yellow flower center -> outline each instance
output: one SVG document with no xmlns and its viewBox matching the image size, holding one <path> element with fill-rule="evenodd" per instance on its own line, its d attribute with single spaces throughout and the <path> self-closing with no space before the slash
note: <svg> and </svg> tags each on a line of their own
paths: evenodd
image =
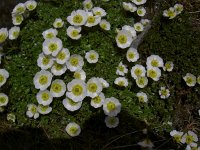
<svg viewBox="0 0 200 150">
<path fill-rule="evenodd" d="M 101 98 L 102 97 L 98 96 L 94 98 L 93 97 L 92 101 L 97 104 L 99 104 L 101 102 Z"/>
<path fill-rule="evenodd" d="M 98 87 L 95 83 L 89 83 L 87 86 L 88 91 L 93 92 L 91 93 L 95 93 L 97 91 Z"/>
<path fill-rule="evenodd" d="M 41 96 L 43 101 L 45 101 L 49 100 L 50 97 L 48 93 L 44 92 L 44 94 L 43 92 Z"/>
<path fill-rule="evenodd" d="M 158 67 L 159 66 L 159 62 L 157 60 L 153 59 L 151 62 L 151 65 L 154 67 Z"/>
<path fill-rule="evenodd" d="M 118 38 L 118 40 L 120 44 L 124 44 L 127 43 L 127 37 L 124 35 L 120 35 Z"/>
<path fill-rule="evenodd" d="M 148 70 L 149 77 L 154 78 L 158 77 L 157 76 L 157 72 L 156 71 L 151 69 L 152 70 Z"/>
<path fill-rule="evenodd" d="M 50 52 L 53 52 L 57 50 L 58 46 L 56 43 L 50 43 L 48 47 Z"/>
<path fill-rule="evenodd" d="M 46 38 L 50 39 L 54 37 L 54 34 L 52 33 L 48 33 L 47 35 L 46 33 Z"/>
<path fill-rule="evenodd" d="M 81 95 L 83 91 L 83 87 L 81 85 L 77 84 L 75 85 L 74 85 L 72 89 L 72 93 L 76 96 L 80 96 Z"/>
<path fill-rule="evenodd" d="M 78 58 L 74 58 L 76 57 L 70 59 L 70 63 L 72 66 L 76 66 L 80 63 L 79 62 Z"/>
<path fill-rule="evenodd" d="M 96 55 L 94 54 L 90 54 L 89 57 L 91 60 L 95 60 L 96 59 Z"/>
<path fill-rule="evenodd" d="M 73 37 L 77 37 L 79 34 L 80 33 L 76 30 L 73 30 L 71 33 L 72 38 Z"/>
<path fill-rule="evenodd" d="M 6 98 L 4 97 L 0 97 L 0 103 L 3 104 L 6 102 Z"/>
<path fill-rule="evenodd" d="M 81 79 L 81 74 L 79 72 L 75 72 L 74 74 L 74 78 L 79 79 Z"/>
<path fill-rule="evenodd" d="M 42 63 L 44 65 L 48 65 L 50 61 L 50 60 L 46 55 L 44 58 L 43 56 Z"/>
<path fill-rule="evenodd" d="M 89 24 L 90 23 L 95 23 L 95 19 L 96 20 L 94 16 L 89 16 L 87 20 Z"/>
<path fill-rule="evenodd" d="M 78 103 L 79 102 L 75 102 L 71 99 L 69 99 L 67 100 L 70 105 L 72 106 L 76 106 Z"/>
<path fill-rule="evenodd" d="M 141 69 L 140 68 L 136 68 L 134 71 L 134 72 L 137 77 L 141 76 L 142 72 L 143 73 Z"/>
<path fill-rule="evenodd" d="M 39 82 L 42 86 L 43 85 L 47 84 L 48 80 L 48 77 L 45 75 L 41 75 L 39 78 Z"/>
<path fill-rule="evenodd" d="M 2 83 L 5 79 L 5 78 L 1 73 L 0 75 L 0 83 Z"/>
<path fill-rule="evenodd" d="M 78 128 L 76 127 L 72 127 L 68 130 L 70 130 L 70 133 L 75 134 L 78 132 Z"/>
<path fill-rule="evenodd" d="M 64 52 L 60 52 L 57 56 L 58 59 L 63 60 L 66 58 L 66 53 Z"/>
<path fill-rule="evenodd" d="M 58 83 L 54 83 L 53 82 L 52 87 L 53 92 L 58 93 L 62 91 L 62 85 Z"/>
<path fill-rule="evenodd" d="M 82 16 L 78 14 L 79 15 L 75 15 L 73 18 L 73 22 L 79 24 L 83 21 L 83 17 Z"/>
<path fill-rule="evenodd" d="M 128 58 L 131 59 L 133 59 L 135 56 L 135 54 L 131 52 L 128 53 Z"/>
<path fill-rule="evenodd" d="M 186 138 L 186 143 L 189 144 L 193 142 L 194 141 L 194 137 L 190 135 L 187 135 Z"/>
<path fill-rule="evenodd" d="M 115 103 L 114 103 L 110 101 L 110 102 L 107 103 L 107 108 L 109 111 L 113 111 L 117 108 L 116 107 Z"/>
</svg>

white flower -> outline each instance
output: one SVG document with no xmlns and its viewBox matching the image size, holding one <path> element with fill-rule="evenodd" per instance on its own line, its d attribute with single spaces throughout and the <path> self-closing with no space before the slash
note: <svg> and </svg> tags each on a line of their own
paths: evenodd
<svg viewBox="0 0 200 150">
<path fill-rule="evenodd" d="M 196 82 L 196 78 L 193 74 L 189 73 L 187 73 L 186 76 L 183 77 L 183 78 L 187 85 L 188 86 L 190 87 L 195 86 Z"/>
<path fill-rule="evenodd" d="M 109 22 L 104 19 L 103 18 L 99 24 L 101 28 L 108 31 L 108 29 L 109 31 L 111 26 Z"/>
<path fill-rule="evenodd" d="M 79 102 L 83 100 L 86 96 L 87 93 L 86 86 L 85 82 L 82 80 L 77 79 L 73 79 L 72 81 L 67 84 L 67 86 L 68 92 L 66 92 L 66 96 L 73 100 L 75 102 Z"/>
<path fill-rule="evenodd" d="M 97 63 L 99 56 L 99 55 L 96 51 L 92 50 L 88 51 L 85 55 L 86 60 L 90 63 Z"/>
<path fill-rule="evenodd" d="M 104 79 L 102 78 L 98 78 L 101 83 L 103 88 L 108 88 L 109 87 L 109 83 Z"/>
<path fill-rule="evenodd" d="M 39 56 L 37 60 L 37 64 L 40 68 L 45 70 L 51 68 L 54 62 L 53 58 L 51 56 L 47 56 L 42 53 L 40 54 L 39 55 Z"/>
<path fill-rule="evenodd" d="M 144 29 L 144 27 L 142 23 L 138 22 L 134 24 L 134 29 L 138 32 L 142 32 Z"/>
<path fill-rule="evenodd" d="M 34 77 L 33 81 L 36 89 L 44 90 L 48 88 L 50 86 L 53 75 L 48 71 L 42 70 L 38 72 L 37 72 Z"/>
<path fill-rule="evenodd" d="M 72 39 L 76 40 L 80 39 L 82 35 L 80 34 L 81 30 L 81 27 L 69 26 L 67 29 L 67 35 Z"/>
<path fill-rule="evenodd" d="M 145 15 L 146 13 L 146 9 L 143 7 L 138 7 L 137 12 L 138 16 L 142 16 L 141 17 Z"/>
<path fill-rule="evenodd" d="M 87 21 L 85 25 L 85 26 L 90 27 L 95 26 L 100 23 L 101 19 L 101 17 L 99 16 L 100 15 L 94 16 L 92 12 L 87 12 L 88 14 Z"/>
<path fill-rule="evenodd" d="M 8 36 L 8 32 L 7 28 L 1 28 L 0 31 L 0 44 L 4 42 L 7 38 Z"/>
<path fill-rule="evenodd" d="M 119 118 L 117 117 L 113 117 L 107 116 L 105 119 L 105 123 L 108 128 L 114 128 L 118 126 L 119 122 Z"/>
<path fill-rule="evenodd" d="M 200 150 L 200 145 L 198 148 L 196 142 L 195 144 L 191 145 L 193 146 L 187 145 L 185 150 Z"/>
<path fill-rule="evenodd" d="M 37 6 L 37 2 L 34 0 L 29 0 L 25 2 L 25 5 L 26 7 L 29 11 L 33 11 Z"/>
<path fill-rule="evenodd" d="M 62 101 L 62 102 L 65 108 L 70 111 L 75 111 L 81 108 L 82 105 L 82 101 L 78 102 L 74 102 L 72 99 L 66 98 Z"/>
<path fill-rule="evenodd" d="M 143 26 L 147 26 L 151 21 L 148 19 L 141 19 L 140 24 L 141 22 Z"/>
<path fill-rule="evenodd" d="M 12 14 L 23 14 L 25 12 L 26 8 L 24 4 L 22 3 L 18 3 L 20 4 L 17 4 L 14 8 L 12 12 Z"/>
<path fill-rule="evenodd" d="M 119 86 L 122 87 L 127 87 L 128 85 L 128 80 L 124 77 L 119 77 L 115 79 L 114 83 Z"/>
<path fill-rule="evenodd" d="M 44 115 L 48 114 L 52 111 L 52 107 L 48 106 L 38 105 L 38 108 L 37 106 L 38 110 L 37 108 L 38 111 L 39 113 Z"/>
<path fill-rule="evenodd" d="M 77 70 L 79 71 L 75 71 L 73 76 L 75 79 L 79 79 L 85 81 L 86 77 L 86 74 L 84 70 Z"/>
<path fill-rule="evenodd" d="M 80 126 L 74 122 L 70 122 L 66 127 L 65 129 L 68 134 L 72 137 L 78 136 L 80 134 L 81 130 Z"/>
<path fill-rule="evenodd" d="M 85 24 L 87 20 L 87 12 L 84 10 L 79 10 L 81 9 L 74 11 L 73 11 L 70 16 L 67 17 L 67 21 L 72 25 L 76 26 L 80 26 Z"/>
<path fill-rule="evenodd" d="M 92 77 L 94 78 L 89 79 L 86 86 L 87 88 L 87 96 L 88 96 L 92 98 L 93 98 L 99 95 L 103 88 L 101 83 L 98 78 Z"/>
<path fill-rule="evenodd" d="M 20 25 L 23 21 L 24 19 L 22 15 L 12 15 L 12 23 L 15 25 Z"/>
<path fill-rule="evenodd" d="M 124 25 L 122 28 L 122 30 L 126 30 L 131 34 L 133 39 L 136 39 L 137 34 L 136 33 L 135 29 L 132 27 L 128 25 Z"/>
<path fill-rule="evenodd" d="M 183 137 L 183 132 L 175 131 L 177 130 L 172 130 L 170 133 L 170 134 L 177 143 L 180 143 L 181 141 L 182 135 Z"/>
<path fill-rule="evenodd" d="M 92 10 L 93 14 L 97 16 L 103 17 L 107 15 L 105 14 L 107 14 L 103 8 L 98 7 L 94 7 Z"/>
<path fill-rule="evenodd" d="M 50 55 L 51 53 L 52 56 L 56 56 L 62 48 L 62 41 L 58 38 L 52 38 L 54 39 L 49 39 L 44 41 L 43 44 L 43 51 L 45 55 Z"/>
<path fill-rule="evenodd" d="M 171 72 L 173 70 L 174 66 L 173 62 L 169 61 L 167 61 L 163 67 L 163 70 L 166 71 Z"/>
<path fill-rule="evenodd" d="M 58 64 L 59 63 L 54 63 L 53 67 L 52 65 L 51 72 L 54 74 L 52 75 L 59 76 L 65 73 L 67 69 L 66 65 Z"/>
<path fill-rule="evenodd" d="M 54 28 L 62 28 L 64 24 L 64 21 L 60 18 L 56 18 L 53 24 Z"/>
<path fill-rule="evenodd" d="M 148 84 L 148 78 L 144 76 L 143 77 L 139 77 L 136 79 L 136 83 L 138 87 L 143 88 Z"/>
<path fill-rule="evenodd" d="M 163 67 L 163 60 L 160 56 L 156 55 L 152 55 L 148 57 L 147 56 L 147 60 L 146 63 L 147 67 Z"/>
<path fill-rule="evenodd" d="M 134 48 L 129 48 L 126 54 L 126 57 L 129 62 L 135 62 L 139 59 L 139 55 L 138 51 Z"/>
<path fill-rule="evenodd" d="M 102 106 L 104 102 L 105 98 L 104 94 L 101 92 L 99 95 L 91 99 L 91 103 L 90 101 L 91 106 L 95 107 L 93 108 L 98 108 Z"/>
<path fill-rule="evenodd" d="M 162 99 L 165 99 L 169 97 L 170 96 L 170 92 L 168 88 L 167 90 L 166 87 L 161 87 L 159 91 L 159 94 Z"/>
<path fill-rule="evenodd" d="M 39 116 L 38 109 L 37 111 L 37 106 L 34 104 L 29 104 L 27 105 L 28 109 L 26 113 L 26 115 L 30 118 L 34 117 L 32 118 L 37 119 Z"/>
<path fill-rule="evenodd" d="M 17 39 L 19 35 L 20 31 L 20 27 L 17 27 L 16 26 L 12 27 L 9 31 L 9 39 L 12 40 Z"/>
<path fill-rule="evenodd" d="M 52 82 L 51 86 L 50 91 L 53 97 L 59 97 L 63 96 L 66 91 L 66 85 L 63 80 L 57 79 L 56 79 Z"/>
<path fill-rule="evenodd" d="M 91 0 L 84 0 L 83 2 L 83 6 L 85 10 L 91 10 L 93 6 L 93 4 Z"/>
<path fill-rule="evenodd" d="M 119 114 L 121 110 L 121 104 L 118 99 L 117 99 L 113 97 L 110 98 L 106 98 L 103 105 L 103 108 L 105 115 L 111 116 L 109 117 L 117 116 L 118 112 Z"/>
<path fill-rule="evenodd" d="M 0 69 L 0 87 L 6 83 L 7 79 L 9 76 L 9 75 L 8 71 L 4 69 Z"/>
<path fill-rule="evenodd" d="M 127 11 L 134 12 L 138 9 L 137 8 L 134 4 L 131 3 L 123 2 L 123 8 Z"/>
<path fill-rule="evenodd" d="M 147 0 L 130 0 L 137 5 L 141 5 L 146 3 Z"/>
<path fill-rule="evenodd" d="M 16 118 L 15 114 L 11 113 L 7 114 L 7 120 L 10 121 L 15 122 Z"/>
<path fill-rule="evenodd" d="M 161 70 L 159 68 L 155 67 L 148 67 L 147 70 L 147 77 L 149 77 L 153 79 L 154 81 L 158 81 L 161 75 Z"/>
<path fill-rule="evenodd" d="M 151 149 L 153 146 L 154 148 L 154 146 L 150 139 L 144 139 L 143 141 L 136 143 L 142 147 L 146 147 Z"/>
<path fill-rule="evenodd" d="M 163 13 L 164 18 L 165 17 L 169 17 L 169 19 L 172 19 L 176 17 L 177 15 L 177 14 L 174 8 L 172 7 L 171 6 L 168 10 L 164 10 Z"/>
<path fill-rule="evenodd" d="M 146 93 L 142 92 L 138 92 L 136 95 L 138 98 L 139 102 L 143 103 L 147 103 L 148 102 L 148 98 Z"/>
<path fill-rule="evenodd" d="M 8 101 L 8 96 L 6 94 L 2 93 L 0 93 L 0 107 L 5 106 L 7 106 L 9 99 Z"/>
<path fill-rule="evenodd" d="M 129 31 L 125 30 L 120 30 L 122 31 L 119 31 L 117 36 L 116 37 L 117 46 L 123 49 L 127 48 L 128 46 L 129 48 L 133 40 L 132 36 Z"/>
<path fill-rule="evenodd" d="M 50 105 L 52 103 L 53 99 L 52 95 L 51 94 L 48 90 L 43 90 L 45 91 L 39 91 L 36 96 L 36 98 L 39 104 L 41 104 L 45 106 Z"/>
<path fill-rule="evenodd" d="M 189 131 L 183 135 L 181 139 L 181 143 L 185 144 L 185 142 L 188 146 L 189 145 L 193 147 L 196 146 L 196 142 L 198 142 L 198 138 L 196 134 L 192 131 Z"/>
<path fill-rule="evenodd" d="M 124 76 L 127 72 L 128 74 L 128 70 L 126 65 L 122 64 L 122 62 L 120 62 L 117 68 L 116 74 L 119 75 Z"/>
<path fill-rule="evenodd" d="M 68 69 L 72 72 L 74 72 L 82 69 L 82 68 L 84 64 L 83 58 L 79 55 L 78 54 L 75 54 L 71 55 L 71 56 L 67 62 L 66 64 Z"/>
<path fill-rule="evenodd" d="M 132 67 L 131 72 L 131 76 L 135 79 L 139 78 L 137 77 L 145 76 L 146 72 L 146 70 L 144 66 L 136 64 L 136 65 Z"/>
<path fill-rule="evenodd" d="M 197 78 L 197 83 L 200 84 L 200 74 Z"/>
<path fill-rule="evenodd" d="M 42 36 L 43 34 L 43 38 L 46 40 L 49 39 L 57 38 L 56 37 L 58 33 L 59 32 L 55 29 L 51 28 L 50 29 L 43 31 Z"/>
<path fill-rule="evenodd" d="M 183 5 L 179 4 L 175 4 L 174 7 L 177 15 L 181 13 L 183 10 Z"/>
<path fill-rule="evenodd" d="M 56 62 L 59 64 L 64 64 L 68 61 L 66 60 L 69 60 L 70 56 L 70 53 L 68 49 L 67 48 L 63 48 L 57 55 L 56 58 Z"/>
</svg>

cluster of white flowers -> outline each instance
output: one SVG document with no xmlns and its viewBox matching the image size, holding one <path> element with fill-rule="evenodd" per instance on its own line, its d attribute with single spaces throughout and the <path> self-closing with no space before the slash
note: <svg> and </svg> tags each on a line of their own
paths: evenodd
<svg viewBox="0 0 200 150">
<path fill-rule="evenodd" d="M 131 43 L 137 38 L 137 32 L 142 32 L 147 24 L 150 23 L 150 20 L 146 19 L 141 19 L 140 22 L 138 22 L 134 23 L 133 27 L 128 25 L 124 25 L 121 30 L 119 30 L 117 35 L 116 38 L 117 46 L 120 48 L 124 49 L 130 47 Z M 140 6 L 146 3 L 146 0 L 132 0 L 132 4 L 131 2 L 123 2 L 123 8 L 127 11 L 133 12 L 137 12 L 137 15 L 141 17 L 144 17 L 146 13 L 146 9 L 142 6 Z"/>
<path fill-rule="evenodd" d="M 37 4 L 37 2 L 33 0 L 30 0 L 24 3 L 20 3 L 15 6 L 12 12 L 12 21 L 14 25 L 14 26 L 9 29 L 9 30 L 6 28 L 1 28 L 0 31 L 0 44 L 4 43 L 8 37 L 10 40 L 14 40 L 18 38 L 20 33 L 20 27 L 18 27 L 22 22 L 24 19 L 23 15 L 28 9 L 28 11 L 32 11 L 36 8 Z"/>
<path fill-rule="evenodd" d="M 91 27 L 95 26 L 99 24 L 100 27 L 105 30 L 110 30 L 110 23 L 104 19 L 101 19 L 106 16 L 107 13 L 106 12 L 103 8 L 97 7 L 93 7 L 93 4 L 91 0 L 86 0 L 82 2 L 84 3 L 83 4 L 84 10 L 80 9 L 72 11 L 70 15 L 70 16 L 67 17 L 67 21 L 72 25 L 67 28 L 67 35 L 72 39 L 76 40 L 80 39 L 82 35 L 80 33 L 82 29 L 81 25 L 82 26 Z"/>
<path fill-rule="evenodd" d="M 9 77 L 9 75 L 8 71 L 4 69 L 0 69 L 0 90 L 1 88 L 6 82 Z M 0 112 L 3 112 L 4 111 L 4 107 L 6 107 L 8 103 L 9 99 L 7 95 L 4 93 L 0 93 L 0 109 L 1 111 Z M 1 61 L 0 63 L 1 65 Z"/>
<path fill-rule="evenodd" d="M 168 10 L 164 10 L 163 12 L 163 16 L 166 17 L 170 18 L 168 19 L 173 19 L 174 18 L 178 15 L 183 11 L 183 5 L 179 4 L 175 4 L 174 7 L 170 7 Z"/>
<path fill-rule="evenodd" d="M 186 149 L 187 150 L 200 150 L 200 146 L 198 146 L 197 141 L 198 143 L 198 139 L 197 134 L 196 134 L 192 131 L 188 130 L 190 131 L 186 132 L 186 133 L 175 130 L 172 130 L 170 133 L 170 134 L 173 138 L 175 142 L 185 144 L 187 144 Z"/>
<path fill-rule="evenodd" d="M 187 85 L 187 86 L 192 87 L 196 85 L 196 83 L 200 84 L 200 75 L 197 77 L 190 73 L 187 73 L 183 78 Z"/>
<path fill-rule="evenodd" d="M 26 3 L 20 3 L 15 6 L 12 12 L 12 20 L 14 25 L 19 25 L 23 22 L 24 18 L 24 16 L 23 16 L 26 12 L 27 11 L 32 11 L 36 8 L 37 4 L 38 3 L 34 0 L 30 0 L 28 1 L 24 2 Z"/>
<path fill-rule="evenodd" d="M 34 75 L 33 82 L 36 89 L 40 89 L 36 96 L 38 104 L 39 105 L 31 104 L 26 105 L 28 106 L 26 114 L 29 118 L 37 119 L 41 113 L 44 115 L 48 114 L 53 110 L 50 106 L 53 101 L 53 98 L 63 97 L 65 94 L 65 97 L 62 102 L 64 107 L 69 111 L 75 111 L 81 108 L 83 101 L 86 97 L 91 97 L 91 106 L 95 108 L 103 108 L 104 112 L 107 116 L 105 119 L 106 126 L 110 128 L 114 128 L 119 124 L 119 120 L 116 116 L 121 110 L 121 104 L 118 99 L 112 97 L 106 99 L 102 89 L 109 87 L 109 83 L 102 78 L 97 77 L 93 77 L 86 81 L 86 72 L 82 68 L 84 65 L 84 60 L 82 56 L 78 54 L 70 55 L 70 51 L 66 48 L 64 48 L 62 40 L 57 37 L 59 31 L 55 28 L 62 28 L 64 24 L 61 18 L 56 18 L 53 24 L 53 28 L 48 29 L 43 31 L 42 35 L 44 39 L 42 46 L 43 51 L 39 56 L 37 60 L 37 65 L 42 69 Z M 94 7 L 93 9 L 93 4 L 91 0 L 85 0 L 83 3 L 85 10 L 81 10 L 73 11 L 70 16 L 67 17 L 67 21 L 73 26 L 68 26 L 67 32 L 73 31 L 73 35 L 77 35 L 76 37 L 68 34 L 73 39 L 79 39 L 81 35 L 79 33 L 81 30 L 81 26 L 84 25 L 90 27 L 96 25 L 100 23 L 105 30 L 110 30 L 110 25 L 104 24 L 105 20 L 100 19 L 106 15 L 106 11 L 99 7 Z M 74 122 L 70 122 L 66 127 L 66 131 L 71 137 L 76 136 L 80 134 L 81 130 L 79 125 Z M 90 63 L 97 63 L 99 58 L 99 54 L 95 50 L 91 50 L 85 53 L 85 59 Z M 54 77 L 63 75 L 67 70 L 74 73 L 73 74 L 74 79 L 66 84 L 63 80 L 59 79 L 53 79 Z"/>
</svg>

